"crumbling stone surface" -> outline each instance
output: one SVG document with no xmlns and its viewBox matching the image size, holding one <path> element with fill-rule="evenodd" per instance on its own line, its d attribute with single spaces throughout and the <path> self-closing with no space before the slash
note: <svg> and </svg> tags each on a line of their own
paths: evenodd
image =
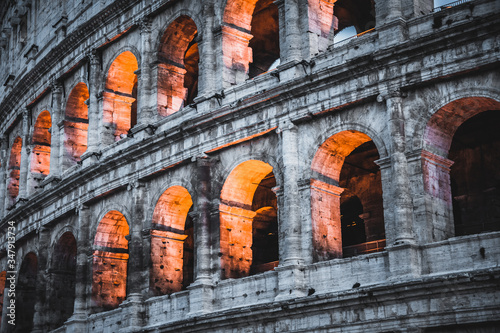
<svg viewBox="0 0 500 333">
<path fill-rule="evenodd" d="M 88 1 L 48 6 L 29 1 L 11 2 L 0 8 L 0 252 L 0 332 L 437 332 L 494 331 L 498 325 L 500 265 L 499 197 L 498 193 L 500 78 L 498 66 L 500 13 L 495 0 L 475 0 L 433 10 L 430 0 L 334 0 Z M 9 283 L 9 221 L 15 222 L 16 327 L 8 326 Z M 359 34 L 338 43 L 343 29 Z"/>
</svg>

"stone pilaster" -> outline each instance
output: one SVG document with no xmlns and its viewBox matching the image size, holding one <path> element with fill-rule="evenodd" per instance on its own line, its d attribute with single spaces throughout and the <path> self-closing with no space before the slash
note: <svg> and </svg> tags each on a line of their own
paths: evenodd
<svg viewBox="0 0 500 333">
<path fill-rule="evenodd" d="M 298 182 L 298 186 L 301 203 L 301 217 L 302 245 L 302 256 L 305 264 L 309 264 L 313 263 L 312 248 L 313 245 L 312 240 L 312 227 L 311 202 L 311 187 L 310 189 L 311 179 L 300 179 Z"/>
<path fill-rule="evenodd" d="M 303 43 L 299 20 L 301 16 L 300 14 L 299 1 L 295 0 L 276 0 L 273 2 L 277 5 L 279 12 L 279 22 L 280 58 L 282 63 L 286 63 L 292 61 L 300 61 L 302 58 L 302 51 Z"/>
<path fill-rule="evenodd" d="M 391 180 L 392 185 L 393 219 L 394 242 L 387 247 L 389 254 L 390 270 L 393 278 L 397 278 L 409 276 L 419 276 L 421 270 L 419 250 L 416 243 L 413 230 L 413 205 L 411 193 L 406 152 L 405 123 L 404 115 L 402 105 L 402 98 L 400 92 L 394 92 L 386 100 L 387 110 L 389 118 L 389 126 L 392 142 L 391 171 L 392 175 Z"/>
<path fill-rule="evenodd" d="M 152 80 L 152 71 L 151 67 L 152 59 L 151 52 L 152 54 L 151 37 L 151 18 L 146 17 L 141 20 L 140 25 L 141 49 L 141 60 L 140 69 L 136 73 L 138 76 L 138 92 L 137 111 L 138 109 L 137 122 L 138 126 L 150 124 L 156 120 L 156 103 L 157 99 L 153 95 L 154 86 Z"/>
<path fill-rule="evenodd" d="M 277 190 L 279 218 L 280 264 L 275 270 L 278 271 L 279 277 L 278 295 L 275 300 L 299 297 L 306 295 L 305 286 L 305 279 L 303 266 L 304 262 L 301 245 L 302 239 L 300 198 L 298 182 L 299 178 L 298 132 L 298 128 L 290 122 L 287 121 L 280 126 L 281 152 L 281 157 L 283 177 L 282 192 L 281 189 Z"/>
<path fill-rule="evenodd" d="M 90 66 L 89 93 L 88 120 L 89 118 L 88 135 L 88 144 L 86 153 L 82 154 L 82 160 L 86 155 L 94 153 L 100 150 L 100 144 L 101 140 L 100 136 L 101 120 L 101 115 L 99 99 L 100 94 L 98 90 L 99 84 L 99 78 L 101 74 L 101 61 L 100 56 L 95 50 L 88 55 L 89 61 L 88 66 Z"/>
<path fill-rule="evenodd" d="M 51 87 L 52 93 L 52 112 L 51 141 L 50 170 L 49 177 L 56 180 L 61 178 L 62 170 L 62 162 L 60 154 L 60 149 L 64 144 L 64 133 L 61 129 L 59 125 L 60 121 L 64 119 L 64 115 L 62 113 L 62 84 L 59 82 L 54 82 Z"/>
<path fill-rule="evenodd" d="M 31 150 L 29 142 L 30 141 L 29 130 L 29 112 L 27 108 L 23 113 L 22 134 L 21 164 L 20 169 L 19 191 L 18 200 L 27 199 L 28 195 L 28 179 L 29 159 Z"/>
<path fill-rule="evenodd" d="M 194 229 L 195 258 L 194 283 L 187 288 L 190 290 L 190 313 L 195 314 L 206 313 L 212 311 L 212 303 L 213 291 L 212 278 L 210 268 L 211 263 L 210 256 L 210 220 L 211 216 L 210 209 L 210 189 L 211 173 L 210 171 L 212 164 L 211 160 L 207 158 L 197 158 L 198 193 L 196 205 L 198 214 L 197 218 L 193 218 Z"/>
<path fill-rule="evenodd" d="M 75 281 L 75 297 L 73 314 L 66 323 L 67 328 L 67 332 L 81 333 L 86 332 L 86 327 L 85 322 L 89 313 L 90 290 L 92 281 L 91 278 L 92 271 L 91 260 L 89 260 L 89 250 L 88 248 L 91 243 L 89 239 L 89 228 L 91 221 L 91 213 L 89 207 L 82 205 L 77 209 L 78 219 L 77 250 Z"/>
<path fill-rule="evenodd" d="M 38 269 L 35 292 L 36 298 L 35 308 L 34 309 L 33 328 L 32 332 L 38 333 L 47 331 L 46 322 L 46 305 L 47 283 L 48 250 L 50 246 L 50 231 L 48 228 L 41 226 L 38 232 L 38 254 L 37 258 L 38 262 Z"/>
<path fill-rule="evenodd" d="M 376 29 L 379 34 L 379 40 L 383 42 L 382 47 L 387 47 L 402 42 L 408 38 L 408 30 L 406 21 L 403 16 L 402 7 L 402 0 L 382 0 L 375 3 L 376 21 Z"/>
</svg>

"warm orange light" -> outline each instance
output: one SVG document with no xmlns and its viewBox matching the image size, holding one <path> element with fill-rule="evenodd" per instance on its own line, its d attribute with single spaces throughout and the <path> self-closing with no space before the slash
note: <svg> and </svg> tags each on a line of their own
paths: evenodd
<svg viewBox="0 0 500 333">
<path fill-rule="evenodd" d="M 33 149 L 31 153 L 31 172 L 44 176 L 48 175 L 50 171 L 51 137 L 49 130 L 52 126 L 51 121 L 51 117 L 49 111 L 45 110 L 39 115 L 35 124 L 32 143 L 33 143 Z"/>
<path fill-rule="evenodd" d="M 7 189 L 10 200 L 11 198 L 11 203 L 18 196 L 19 192 L 19 187 L 20 169 L 21 159 L 22 139 L 18 136 L 14 141 L 11 149 L 8 168 L 9 170 L 9 179 Z"/>
<path fill-rule="evenodd" d="M 84 101 L 89 100 L 89 93 L 86 84 L 81 82 L 74 87 L 69 96 L 66 106 L 64 125 L 64 145 L 66 153 L 63 163 L 68 167 L 73 165 L 80 160 L 80 156 L 86 151 L 87 147 L 88 121 L 88 108 Z"/>
<path fill-rule="evenodd" d="M 160 197 L 153 213 L 153 230 L 151 230 L 151 257 L 152 265 L 150 273 L 150 288 L 155 295 L 159 295 L 170 294 L 182 290 L 187 281 L 184 281 L 185 272 L 184 271 L 186 258 L 184 256 L 185 242 L 189 235 L 185 233 L 186 220 L 188 213 L 193 204 L 190 194 L 183 186 L 172 186 L 165 191 Z"/>
</svg>

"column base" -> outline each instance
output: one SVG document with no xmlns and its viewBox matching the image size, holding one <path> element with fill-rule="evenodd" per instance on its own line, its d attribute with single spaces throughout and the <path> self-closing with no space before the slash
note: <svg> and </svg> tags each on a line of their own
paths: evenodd
<svg viewBox="0 0 500 333">
<path fill-rule="evenodd" d="M 391 275 L 388 279 L 393 280 L 412 278 L 415 278 L 421 276 L 421 255 L 419 246 L 414 243 L 405 242 L 407 243 L 401 243 L 387 247 L 386 248 L 389 258 L 389 266 Z"/>
<path fill-rule="evenodd" d="M 66 332 L 83 333 L 87 332 L 87 317 L 88 317 L 86 313 L 75 313 L 64 323 L 65 329 L 66 327 Z"/>
<path fill-rule="evenodd" d="M 213 311 L 212 303 L 213 295 L 213 289 L 214 287 L 210 279 L 206 278 L 207 279 L 197 279 L 194 283 L 187 287 L 189 293 L 190 315 L 194 316 L 209 313 Z"/>
<path fill-rule="evenodd" d="M 293 299 L 307 296 L 308 293 L 305 284 L 305 269 L 304 265 L 300 264 L 284 264 L 286 265 L 276 267 L 275 269 L 278 273 L 278 294 L 275 298 L 275 301 L 280 301 Z"/>
<path fill-rule="evenodd" d="M 138 332 L 142 331 L 142 327 L 144 326 L 144 320 L 143 315 L 145 311 L 144 307 L 142 294 L 138 293 L 130 293 L 124 302 L 119 305 L 123 310 L 123 318 L 125 318 L 125 322 L 122 326 L 123 328 L 119 331 L 125 333 Z"/>
</svg>

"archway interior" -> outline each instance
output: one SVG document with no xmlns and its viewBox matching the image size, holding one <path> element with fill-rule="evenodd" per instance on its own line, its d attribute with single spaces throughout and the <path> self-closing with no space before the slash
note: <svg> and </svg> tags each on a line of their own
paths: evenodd
<svg viewBox="0 0 500 333">
<path fill-rule="evenodd" d="M 500 168 L 500 132 L 497 127 L 500 122 L 500 110 L 489 110 L 481 113 L 465 121 L 455 132 L 448 157 L 454 162 L 450 172 L 453 203 L 453 210 L 456 236 L 474 234 L 483 232 L 500 230 Z"/>
<path fill-rule="evenodd" d="M 21 159 L 22 139 L 18 136 L 14 141 L 10 153 L 9 162 L 8 166 L 9 174 L 8 173 L 9 179 L 7 189 L 9 201 L 10 205 L 14 203 L 19 193 L 19 185 L 20 171 Z"/>
<path fill-rule="evenodd" d="M 313 175 L 311 182 L 311 208 L 313 228 L 313 255 L 315 260 L 319 261 L 365 253 L 383 250 L 385 243 L 385 233 L 383 216 L 382 193 L 379 167 L 373 162 L 379 157 L 376 147 L 370 137 L 359 131 L 350 130 L 338 133 L 330 137 L 320 146 L 313 159 L 312 165 Z"/>
<path fill-rule="evenodd" d="M 161 39 L 160 49 L 158 55 L 158 113 L 162 116 L 166 116 L 178 111 L 183 107 L 192 103 L 198 94 L 199 56 L 198 45 L 196 41 L 197 33 L 197 27 L 193 20 L 187 16 L 182 15 L 169 25 Z"/>
<path fill-rule="evenodd" d="M 92 299 L 96 306 L 105 310 L 116 308 L 126 298 L 127 269 L 128 256 L 128 241 L 126 237 L 129 233 L 129 226 L 123 214 L 117 211 L 109 211 L 99 223 L 94 241 L 93 266 Z"/>
<path fill-rule="evenodd" d="M 222 32 L 224 75 L 224 80 L 226 85 L 233 85 L 243 82 L 249 77 L 251 78 L 269 70 L 271 66 L 276 66 L 277 62 L 280 57 L 279 38 L 279 15 L 277 6 L 270 0 L 251 0 L 247 1 L 237 0 L 229 0 L 224 11 Z"/>
<path fill-rule="evenodd" d="M 273 0 L 259 0 L 256 4 L 253 12 L 251 24 L 251 32 L 252 38 L 249 42 L 249 46 L 252 50 L 252 60 L 249 66 L 249 79 L 257 76 L 269 70 L 274 63 L 280 58 L 279 33 L 279 18 L 278 7 L 274 4 Z"/>
<path fill-rule="evenodd" d="M 51 315 L 48 319 L 48 325 L 50 330 L 57 328 L 63 325 L 66 320 L 70 318 L 73 313 L 73 309 L 75 297 L 76 261 L 77 249 L 76 240 L 71 232 L 65 232 L 59 239 L 55 245 L 50 267 L 48 277 L 48 283 L 51 287 L 47 296 L 47 301 L 48 305 L 51 310 Z"/>
<path fill-rule="evenodd" d="M 105 133 L 104 142 L 108 144 L 119 140 L 127 135 L 128 131 L 137 123 L 137 76 L 135 72 L 139 69 L 136 57 L 129 51 L 125 51 L 114 60 L 109 69 L 106 81 L 105 90 L 103 93 L 103 125 L 105 129 Z"/>
<path fill-rule="evenodd" d="M 355 149 L 345 158 L 340 175 L 339 184 L 344 190 L 341 195 L 340 204 L 343 257 L 347 257 L 359 254 L 381 251 L 385 248 L 385 234 L 381 178 L 380 168 L 374 161 L 379 160 L 379 154 L 373 141 L 369 141 L 362 144 Z"/>
<path fill-rule="evenodd" d="M 334 14 L 338 21 L 338 28 L 335 32 L 335 35 L 339 33 L 343 30 L 349 27 L 354 27 L 357 34 L 359 34 L 375 27 L 375 2 L 372 0 L 337 0 L 334 5 Z"/>
<path fill-rule="evenodd" d="M 150 288 L 154 295 L 161 295 L 170 294 L 185 289 L 189 284 L 193 282 L 194 262 L 194 254 L 193 225 L 192 221 L 188 214 L 193 204 L 190 194 L 183 186 L 172 186 L 165 191 L 160 197 L 153 213 L 153 221 L 151 233 L 151 257 Z"/>
<path fill-rule="evenodd" d="M 87 150 L 88 128 L 89 121 L 88 118 L 88 108 L 86 102 L 89 98 L 89 92 L 85 83 L 81 82 L 74 87 L 69 96 L 66 106 L 64 124 L 64 144 L 65 152 L 62 163 L 64 168 L 68 168 L 74 165 L 81 160 L 81 155 Z"/>
<path fill-rule="evenodd" d="M 34 181 L 38 182 L 44 179 L 49 174 L 50 170 L 51 139 L 50 127 L 52 126 L 50 112 L 46 110 L 41 112 L 35 123 L 32 141 L 33 147 L 31 154 L 31 173 Z"/>
<path fill-rule="evenodd" d="M 271 270 L 278 265 L 279 252 L 278 245 L 277 200 L 272 188 L 276 186 L 276 181 L 270 165 L 258 160 L 250 160 L 240 164 L 232 170 L 225 182 L 221 192 L 221 202 L 219 206 L 220 218 L 220 251 L 222 278 L 236 278 Z"/>
<path fill-rule="evenodd" d="M 19 272 L 16 294 L 16 331 L 21 332 L 30 332 L 33 327 L 33 321 L 35 309 L 36 297 L 36 284 L 38 269 L 38 260 L 36 255 L 32 251 L 23 258 Z"/>
</svg>

